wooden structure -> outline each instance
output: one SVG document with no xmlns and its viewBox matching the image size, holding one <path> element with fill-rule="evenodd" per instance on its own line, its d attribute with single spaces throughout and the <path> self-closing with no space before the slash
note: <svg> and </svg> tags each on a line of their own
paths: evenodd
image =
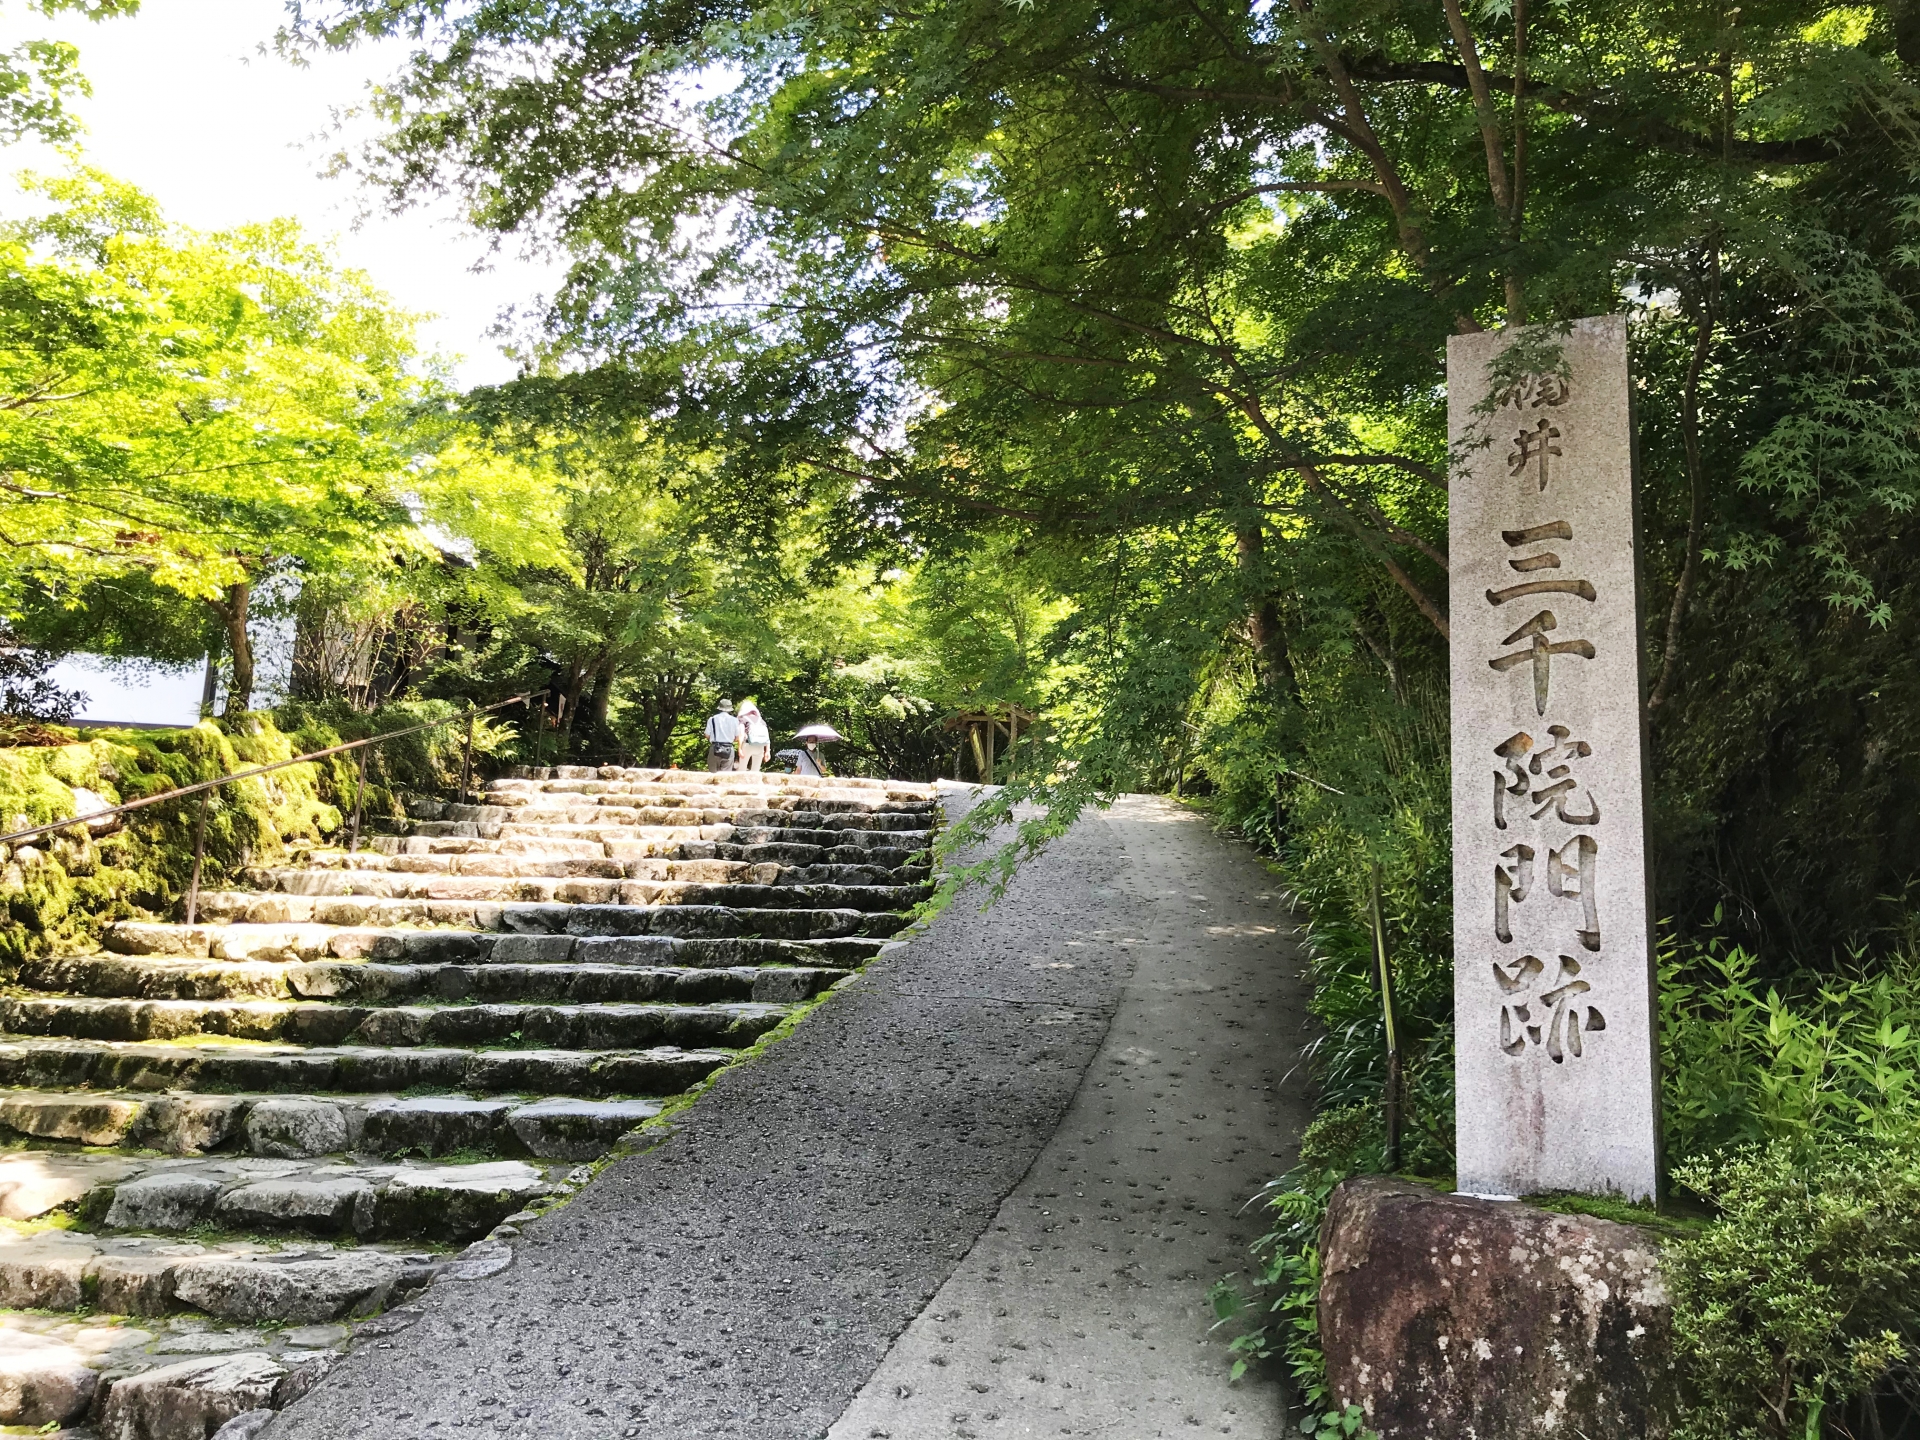
<svg viewBox="0 0 1920 1440">
<path fill-rule="evenodd" d="M 1008 753 L 1016 746 L 1022 729 L 1031 730 L 1037 714 L 1007 702 L 953 715 L 944 723 L 947 730 L 964 730 L 975 760 L 977 775 L 981 783 L 994 784 L 994 765 L 999 738 L 1004 734 Z M 961 750 L 956 750 L 954 779 L 959 780 Z"/>
</svg>

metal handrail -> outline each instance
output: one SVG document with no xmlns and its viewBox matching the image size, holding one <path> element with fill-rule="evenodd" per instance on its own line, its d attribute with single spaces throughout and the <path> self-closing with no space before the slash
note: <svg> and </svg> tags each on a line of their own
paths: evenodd
<svg viewBox="0 0 1920 1440">
<path fill-rule="evenodd" d="M 88 828 L 100 820 L 156 804 L 201 794 L 196 821 L 194 868 L 186 908 L 186 923 L 194 924 L 203 861 L 208 792 L 219 787 L 348 751 L 360 750 L 349 850 L 357 851 L 366 783 L 366 749 L 378 743 L 465 720 L 468 724 L 462 769 L 461 802 L 465 802 L 472 774 L 473 722 L 480 716 L 514 705 L 522 705 L 547 692 L 534 690 L 486 707 L 475 707 L 463 713 L 303 754 L 289 759 L 176 788 L 97 811 L 0 836 L 0 846 L 52 832 Z"/>
</svg>

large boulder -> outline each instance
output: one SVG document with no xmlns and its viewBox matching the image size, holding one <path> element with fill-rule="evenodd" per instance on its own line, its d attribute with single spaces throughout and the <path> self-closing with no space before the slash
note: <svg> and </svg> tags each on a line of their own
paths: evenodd
<svg viewBox="0 0 1920 1440">
<path fill-rule="evenodd" d="M 1518 1440 L 1522 1437 L 1580 1436 L 1587 1440 L 1664 1440 L 1678 1410 L 1669 1298 L 1661 1278 L 1658 1240 L 1642 1227 L 1441 1192 L 1386 1178 L 1361 1176 L 1335 1190 L 1321 1232 L 1320 1328 L 1331 1394 L 1340 1408 L 1357 1403 L 1383 1440 Z"/>
</svg>

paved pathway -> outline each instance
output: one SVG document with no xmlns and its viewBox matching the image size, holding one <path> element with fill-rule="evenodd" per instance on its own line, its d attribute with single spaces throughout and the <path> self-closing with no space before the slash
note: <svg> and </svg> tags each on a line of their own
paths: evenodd
<svg viewBox="0 0 1920 1440">
<path fill-rule="evenodd" d="M 1293 1066 L 1305 1034 L 1304 987 L 1279 894 L 1253 857 L 1165 802 L 1132 798 L 1083 823 L 1024 872 L 990 912 L 961 900 L 908 946 L 885 955 L 758 1063 L 728 1070 L 663 1145 L 613 1166 L 569 1206 L 529 1227 L 510 1270 L 472 1283 L 444 1283 L 273 1425 L 272 1440 L 417 1440 L 476 1432 L 556 1440 L 717 1435 L 749 1440 L 992 1440 L 1076 1434 L 1126 1440 L 1222 1433 L 1272 1440 L 1286 1431 L 1271 1383 L 1227 1384 L 1225 1351 L 1207 1336 L 1206 1287 L 1239 1264 L 1260 1223 L 1243 1202 L 1284 1163 L 1307 1112 L 1305 1079 Z"/>
</svg>

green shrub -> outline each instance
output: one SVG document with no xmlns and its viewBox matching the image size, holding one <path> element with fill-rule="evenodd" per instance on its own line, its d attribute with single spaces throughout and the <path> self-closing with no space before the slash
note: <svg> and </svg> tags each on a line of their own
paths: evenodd
<svg viewBox="0 0 1920 1440">
<path fill-rule="evenodd" d="M 1911 1365 L 1920 1299 L 1920 1141 L 1911 1132 L 1897 1141 L 1787 1138 L 1677 1165 L 1673 1178 L 1717 1208 L 1718 1221 L 1665 1251 L 1679 1353 L 1692 1394 L 1681 1440 L 1816 1440 L 1834 1409 L 1880 1385 L 1895 1368 Z"/>
<path fill-rule="evenodd" d="M 1898 954 L 1871 970 L 1810 976 L 1797 986 L 1759 990 L 1754 981 L 1758 961 L 1742 948 L 1707 942 L 1685 946 L 1669 943 L 1661 948 L 1660 991 L 1665 1133 L 1669 1154 L 1676 1162 L 1747 1142 L 1855 1135 L 1899 1139 L 1920 1128 L 1920 963 Z"/>
<path fill-rule="evenodd" d="M 466 726 L 461 722 L 416 732 L 368 749 L 363 822 L 395 827 L 407 820 L 407 799 L 418 796 L 444 798 L 454 793 L 460 783 Z M 468 706 L 448 700 L 412 700 L 391 703 L 371 712 L 360 712 L 344 702 L 289 702 L 274 712 L 275 720 L 301 754 L 462 714 Z M 358 752 L 348 752 L 315 762 L 318 792 L 344 815 L 351 814 L 357 786 Z M 514 733 L 500 722 L 482 717 L 474 725 L 474 785 L 479 786 L 495 761 L 515 744 Z"/>
</svg>

